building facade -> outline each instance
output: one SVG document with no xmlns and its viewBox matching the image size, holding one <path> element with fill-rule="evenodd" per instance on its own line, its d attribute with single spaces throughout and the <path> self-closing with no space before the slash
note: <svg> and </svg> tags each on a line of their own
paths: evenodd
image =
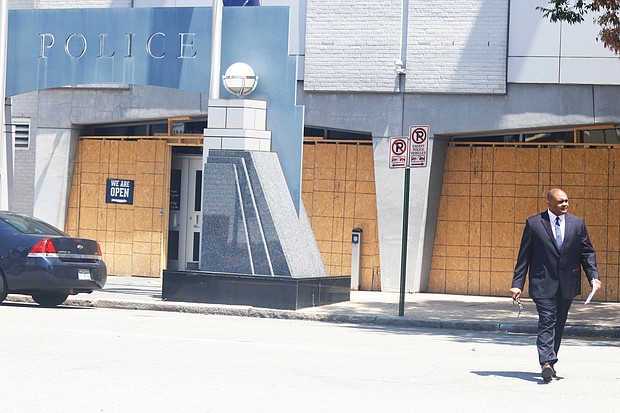
<svg viewBox="0 0 620 413">
<path fill-rule="evenodd" d="M 545 208 L 543 196 L 551 186 L 563 186 L 573 200 L 574 212 L 582 214 L 593 227 L 608 226 L 599 215 L 616 204 L 614 162 L 620 116 L 620 74 L 617 57 L 596 42 L 597 27 L 587 19 L 582 25 L 551 24 L 535 9 L 545 0 L 391 1 L 262 0 L 262 7 L 289 6 L 289 53 L 297 63 L 297 105 L 303 105 L 306 133 L 316 146 L 340 140 L 372 145 L 374 191 L 359 192 L 375 201 L 361 210 L 376 208 L 376 219 L 367 215 L 361 220 L 321 211 L 320 218 L 306 205 L 327 268 L 346 276 L 351 246 L 346 235 L 361 224 L 366 234 L 376 232 L 375 245 L 366 247 L 366 274 L 361 288 L 398 291 L 400 282 L 404 171 L 389 167 L 390 137 L 407 136 L 412 124 L 430 127 L 428 165 L 411 171 L 406 291 L 504 295 L 508 287 L 524 218 Z M 15 152 L 15 191 L 12 204 L 15 211 L 35 215 L 67 229 L 71 182 L 80 136 L 104 135 L 115 128 L 153 130 L 175 117 L 207 122 L 207 96 L 180 90 L 133 85 L 93 85 L 82 87 L 41 90 L 12 97 L 13 124 L 28 128 L 27 138 Z M 10 9 L 74 8 L 211 7 L 211 1 L 86 1 L 68 2 L 40 1 L 9 1 Z M 592 237 L 599 254 L 606 291 L 601 299 L 619 300 L 618 231 L 595 228 Z M 317 183 L 314 165 L 312 189 L 303 189 L 304 204 L 339 192 L 319 187 L 336 176 L 329 176 Z M 59 133 L 72 136 L 64 141 L 66 158 L 56 157 Z M 596 175 L 596 197 L 588 190 L 591 176 Z M 573 160 L 570 167 L 551 159 Z M 165 265 L 166 248 L 161 248 L 161 263 Z M 157 241 L 148 254 L 157 256 Z M 337 211 L 334 194 L 331 209 Z M 67 188 L 60 195 L 55 188 Z M 128 274 L 141 275 L 129 269 Z"/>
</svg>

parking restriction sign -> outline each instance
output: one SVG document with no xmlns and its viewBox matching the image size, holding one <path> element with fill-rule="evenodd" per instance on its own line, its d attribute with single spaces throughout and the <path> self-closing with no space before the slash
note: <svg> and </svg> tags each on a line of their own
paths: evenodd
<svg viewBox="0 0 620 413">
<path fill-rule="evenodd" d="M 390 157 L 389 168 L 403 168 L 407 167 L 408 151 L 409 144 L 408 137 L 391 137 L 390 140 Z"/>
<path fill-rule="evenodd" d="M 408 165 L 410 168 L 423 167 L 427 167 L 428 149 L 429 126 L 417 126 L 410 126 L 409 135 L 410 141 L 410 145 L 408 159 Z"/>
</svg>

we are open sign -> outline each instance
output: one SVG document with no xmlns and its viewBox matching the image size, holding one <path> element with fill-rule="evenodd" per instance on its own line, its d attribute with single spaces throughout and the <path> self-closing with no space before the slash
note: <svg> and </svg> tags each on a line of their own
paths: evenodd
<svg viewBox="0 0 620 413">
<path fill-rule="evenodd" d="M 106 203 L 111 203 L 131 205 L 133 204 L 134 180 L 128 180 L 108 178 L 106 184 Z"/>
</svg>

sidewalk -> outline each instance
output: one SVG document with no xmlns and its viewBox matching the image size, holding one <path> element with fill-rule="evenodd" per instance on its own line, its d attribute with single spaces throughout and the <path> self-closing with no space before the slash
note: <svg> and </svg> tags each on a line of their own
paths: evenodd
<svg viewBox="0 0 620 413">
<path fill-rule="evenodd" d="M 406 294 L 404 316 L 398 316 L 399 293 L 351 291 L 351 301 L 293 311 L 266 309 L 258 307 L 161 301 L 161 279 L 153 278 L 110 276 L 104 289 L 90 294 L 80 294 L 69 297 L 65 304 L 73 306 L 163 311 L 303 320 L 394 326 L 489 331 L 536 334 L 537 315 L 534 303 L 527 299 L 523 300 L 524 309 L 519 317 L 517 307 L 510 298 L 422 293 Z M 582 301 L 573 301 L 565 331 L 566 336 L 620 338 L 620 303 L 607 303 L 593 302 L 585 306 Z M 6 301 L 19 302 L 32 302 L 29 296 L 9 295 Z"/>
</svg>

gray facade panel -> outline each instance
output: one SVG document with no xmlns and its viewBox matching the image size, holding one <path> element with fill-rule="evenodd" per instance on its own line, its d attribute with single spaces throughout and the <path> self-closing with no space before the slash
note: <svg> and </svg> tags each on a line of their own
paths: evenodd
<svg viewBox="0 0 620 413">
<path fill-rule="evenodd" d="M 609 86 L 592 86 L 594 121 L 597 123 L 617 123 L 620 115 L 620 86 L 613 87 Z"/>
<path fill-rule="evenodd" d="M 164 88 L 141 86 L 129 86 L 125 88 L 97 88 L 57 89 L 41 91 L 39 99 L 39 128 L 58 127 L 69 127 L 73 125 L 136 121 L 154 119 L 165 119 L 169 117 L 206 115 L 207 110 L 206 99 L 199 94 Z"/>
<path fill-rule="evenodd" d="M 538 85 L 519 85 L 509 84 L 507 95 L 472 95 L 404 94 L 404 114 L 402 95 L 397 94 L 347 93 L 303 93 L 303 100 L 306 110 L 306 124 L 341 129 L 369 132 L 376 137 L 386 137 L 406 134 L 410 125 L 429 125 L 433 134 L 454 135 L 534 128 L 560 127 L 571 128 L 577 125 L 588 125 L 597 122 L 620 122 L 620 87 Z"/>
</svg>

